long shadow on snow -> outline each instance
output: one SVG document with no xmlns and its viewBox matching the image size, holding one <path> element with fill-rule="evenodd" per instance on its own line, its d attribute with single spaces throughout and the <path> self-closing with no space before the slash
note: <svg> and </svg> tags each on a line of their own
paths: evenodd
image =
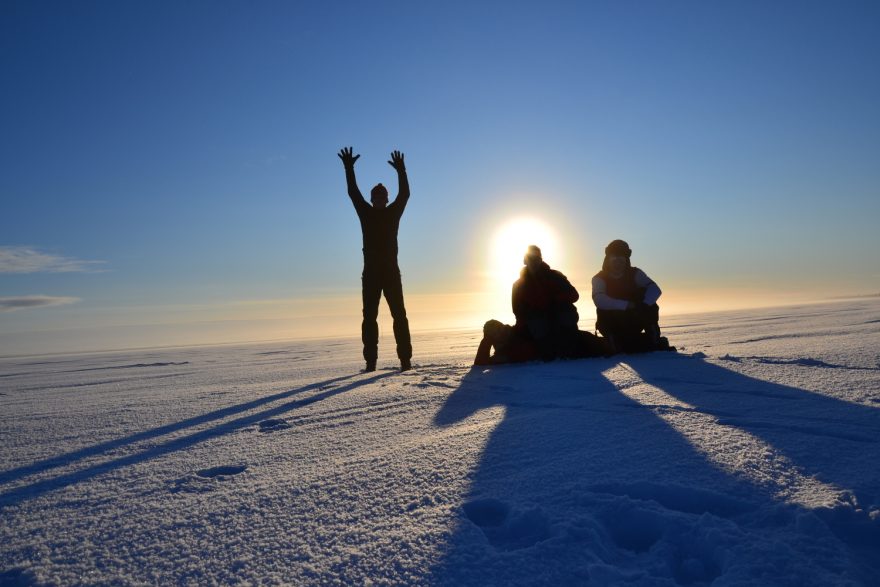
<svg viewBox="0 0 880 587">
<path fill-rule="evenodd" d="M 712 532 L 736 534 L 740 523 L 759 533 L 764 525 L 794 525 L 794 518 L 805 512 L 802 508 L 781 504 L 764 490 L 719 468 L 651 409 L 623 395 L 601 372 L 617 364 L 609 359 L 588 360 L 471 370 L 434 417 L 436 425 L 449 428 L 463 423 L 487 408 L 502 406 L 506 412 L 486 443 L 479 463 L 474 468 L 460 518 L 426 581 L 438 585 L 569 585 L 597 581 L 602 584 L 639 583 L 708 584 L 723 573 L 725 550 L 732 544 L 715 544 Z M 796 583 L 817 584 L 810 572 L 783 558 L 784 572 Z M 740 562 L 749 567 L 749 550 L 739 552 Z M 844 561 L 830 573 L 844 572 Z"/>
<path fill-rule="evenodd" d="M 880 507 L 880 474 L 876 466 L 880 459 L 880 412 L 877 408 L 840 400 L 830 396 L 750 377 L 711 363 L 701 358 L 682 355 L 651 355 L 629 359 L 625 361 L 644 381 L 700 411 L 716 417 L 719 425 L 735 427 L 763 440 L 791 460 L 803 474 L 851 492 L 860 506 Z M 866 517 L 855 519 L 853 508 L 839 508 L 834 510 L 821 510 L 820 514 L 844 541 L 865 547 L 880 548 L 880 519 L 873 522 Z M 824 370 L 829 367 L 808 366 L 803 368 Z"/>
<path fill-rule="evenodd" d="M 191 434 L 173 439 L 140 452 L 90 466 L 84 469 L 39 481 L 0 493 L 0 508 L 16 504 L 44 493 L 90 479 L 98 475 L 130 465 L 146 461 L 249 426 L 261 421 L 357 388 L 389 376 L 394 372 L 379 374 L 307 397 L 234 419 Z M 272 402 L 328 386 L 352 378 L 354 374 L 326 380 L 214 411 L 198 416 L 85 448 L 0 474 L 0 483 L 7 483 L 13 480 L 61 466 L 144 440 L 168 434 L 244 412 Z"/>
<path fill-rule="evenodd" d="M 104 442 L 6 471 L 0 472 L 0 483 L 7 483 L 27 476 L 74 463 L 76 461 L 98 455 L 127 445 L 146 440 L 241 413 L 268 403 L 327 386 L 352 378 L 353 374 L 307 385 L 303 387 L 263 397 L 247 402 L 223 408 L 204 414 L 173 423 L 140 432 L 124 437 Z"/>
</svg>

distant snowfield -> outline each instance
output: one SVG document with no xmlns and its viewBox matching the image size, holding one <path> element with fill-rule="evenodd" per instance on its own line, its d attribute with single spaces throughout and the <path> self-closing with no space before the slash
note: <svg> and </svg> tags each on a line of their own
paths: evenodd
<svg viewBox="0 0 880 587">
<path fill-rule="evenodd" d="M 0 360 L 0 585 L 84 584 L 567 585 L 880 585 L 880 299 L 664 319 L 664 332 L 681 352 L 479 369 L 470 366 L 479 339 L 475 331 L 414 336 L 414 371 L 397 373 L 391 337 L 380 341 L 380 371 L 361 374 L 360 341 L 344 340 Z"/>
</svg>

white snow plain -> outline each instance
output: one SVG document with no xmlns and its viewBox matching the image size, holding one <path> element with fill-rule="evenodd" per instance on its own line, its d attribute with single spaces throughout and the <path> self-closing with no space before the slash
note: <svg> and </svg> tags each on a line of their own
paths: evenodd
<svg viewBox="0 0 880 587">
<path fill-rule="evenodd" d="M 664 318 L 665 333 L 680 352 L 472 369 L 478 338 L 476 331 L 415 335 L 415 370 L 397 373 L 391 336 L 381 339 L 379 372 L 363 373 L 358 339 L 3 359 L 0 367 L 0 585 L 170 584 L 416 585 L 787 586 L 880 585 L 880 299 Z"/>
</svg>

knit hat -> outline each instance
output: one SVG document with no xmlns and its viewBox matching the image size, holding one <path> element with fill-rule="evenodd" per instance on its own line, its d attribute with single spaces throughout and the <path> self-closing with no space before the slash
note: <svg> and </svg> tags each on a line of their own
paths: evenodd
<svg viewBox="0 0 880 587">
<path fill-rule="evenodd" d="M 525 257 L 536 257 L 540 260 L 542 260 L 542 255 L 541 250 L 538 246 L 534 245 L 529 245 L 525 254 Z"/>
<path fill-rule="evenodd" d="M 382 183 L 378 183 L 371 191 L 371 200 L 375 199 L 378 197 L 382 197 L 387 199 L 388 195 L 388 191 Z"/>
<path fill-rule="evenodd" d="M 623 256 L 629 259 L 631 256 L 632 252 L 628 244 L 624 240 L 617 239 L 608 244 L 608 245 L 605 249 L 605 255 L 608 256 L 610 255 Z"/>
</svg>

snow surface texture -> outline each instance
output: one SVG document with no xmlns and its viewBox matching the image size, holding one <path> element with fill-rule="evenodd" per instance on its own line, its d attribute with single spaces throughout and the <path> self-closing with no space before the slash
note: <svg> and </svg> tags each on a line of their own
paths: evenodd
<svg viewBox="0 0 880 587">
<path fill-rule="evenodd" d="M 663 331 L 682 352 L 471 369 L 479 336 L 474 331 L 415 336 L 415 370 L 397 373 L 391 336 L 382 337 L 380 371 L 362 374 L 358 340 L 317 341 L 257 346 L 175 349 L 1 360 L 0 369 L 0 585 L 81 584 L 572 585 L 816 585 L 880 585 L 880 300 L 668 318 Z"/>
</svg>

